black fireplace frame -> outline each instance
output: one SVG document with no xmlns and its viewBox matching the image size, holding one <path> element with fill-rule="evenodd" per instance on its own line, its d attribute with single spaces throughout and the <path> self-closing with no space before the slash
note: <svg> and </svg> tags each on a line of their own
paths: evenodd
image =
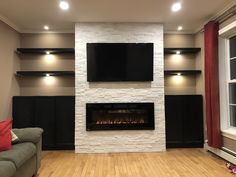
<svg viewBox="0 0 236 177">
<path fill-rule="evenodd" d="M 95 131 L 114 130 L 154 130 L 155 128 L 155 118 L 154 107 L 154 103 L 148 102 L 143 102 L 141 103 L 86 103 L 86 131 Z M 148 117 L 149 121 L 147 123 L 131 124 L 96 124 L 91 122 L 93 122 L 92 117 L 92 111 L 91 109 L 95 110 L 98 109 L 98 110 L 102 108 L 103 109 L 111 110 L 109 109 L 129 109 L 127 108 L 133 109 L 137 109 L 144 108 L 148 110 Z"/>
</svg>

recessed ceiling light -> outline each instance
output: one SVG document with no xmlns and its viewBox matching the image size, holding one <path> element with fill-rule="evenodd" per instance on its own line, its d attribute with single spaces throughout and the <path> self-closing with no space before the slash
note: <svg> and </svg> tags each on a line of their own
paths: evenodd
<svg viewBox="0 0 236 177">
<path fill-rule="evenodd" d="M 49 26 L 45 25 L 44 28 L 45 30 L 49 30 Z"/>
<path fill-rule="evenodd" d="M 184 28 L 182 26 L 178 26 L 177 30 L 180 31 Z"/>
<path fill-rule="evenodd" d="M 179 11 L 182 7 L 181 3 L 179 2 L 177 2 L 173 4 L 171 8 L 173 12 L 175 12 Z"/>
<path fill-rule="evenodd" d="M 61 0 L 59 5 L 62 10 L 68 10 L 69 8 L 69 3 L 67 1 L 63 0 Z"/>
<path fill-rule="evenodd" d="M 180 51 L 176 51 L 176 54 L 179 55 L 180 53 Z"/>
</svg>

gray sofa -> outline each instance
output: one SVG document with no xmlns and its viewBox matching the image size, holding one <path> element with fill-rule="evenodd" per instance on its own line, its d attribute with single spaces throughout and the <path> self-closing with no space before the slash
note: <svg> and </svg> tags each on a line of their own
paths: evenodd
<svg viewBox="0 0 236 177">
<path fill-rule="evenodd" d="M 19 140 L 16 144 L 13 145 L 11 150 L 4 151 L 0 152 L 0 177 L 31 177 L 36 175 L 38 170 L 40 166 L 41 156 L 42 136 L 43 130 L 40 128 L 25 128 L 23 129 L 13 129 L 13 132 L 18 136 Z"/>
</svg>

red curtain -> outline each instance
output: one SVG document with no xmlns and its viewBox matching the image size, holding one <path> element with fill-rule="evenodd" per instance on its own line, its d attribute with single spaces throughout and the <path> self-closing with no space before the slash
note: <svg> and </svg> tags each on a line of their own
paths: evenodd
<svg viewBox="0 0 236 177">
<path fill-rule="evenodd" d="M 222 145 L 220 126 L 220 115 L 219 94 L 219 82 L 218 61 L 218 36 L 219 24 L 213 21 L 209 21 L 204 27 L 204 32 L 205 54 L 205 90 L 206 112 L 207 134 L 208 141 L 208 145 L 215 148 L 220 148 Z"/>
</svg>

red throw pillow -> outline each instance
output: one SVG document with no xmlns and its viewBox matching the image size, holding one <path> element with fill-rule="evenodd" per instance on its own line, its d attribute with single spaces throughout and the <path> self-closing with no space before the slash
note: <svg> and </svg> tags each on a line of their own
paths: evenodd
<svg viewBox="0 0 236 177">
<path fill-rule="evenodd" d="M 12 148 L 11 141 L 11 129 L 12 119 L 8 119 L 8 120 L 1 122 L 0 123 L 0 152 L 6 150 L 8 150 Z"/>
</svg>

